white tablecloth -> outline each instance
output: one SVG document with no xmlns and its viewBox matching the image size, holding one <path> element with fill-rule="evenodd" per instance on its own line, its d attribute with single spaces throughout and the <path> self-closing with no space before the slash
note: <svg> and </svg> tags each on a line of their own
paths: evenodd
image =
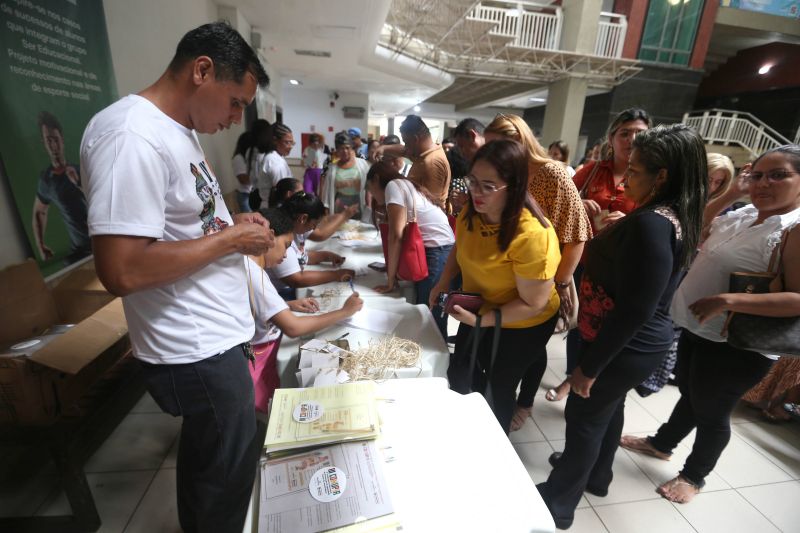
<svg viewBox="0 0 800 533">
<path fill-rule="evenodd" d="M 377 240 L 373 246 L 350 248 L 343 246 L 339 238 L 332 238 L 322 242 L 306 241 L 307 250 L 328 250 L 346 257 L 343 268 L 353 268 L 367 271 L 366 275 L 355 277 L 354 288 L 364 300 L 364 308 L 390 311 L 402 315 L 402 320 L 393 332 L 395 336 L 413 340 L 421 345 L 422 353 L 420 371 L 409 369 L 398 372 L 398 377 L 445 377 L 449 361 L 449 351 L 426 305 L 413 305 L 406 300 L 413 292 L 412 284 L 403 281 L 401 289 L 388 294 L 377 293 L 372 288 L 386 283 L 386 274 L 365 268 L 371 262 L 383 262 L 379 233 L 372 225 L 360 224 L 356 232 Z M 309 338 L 295 339 L 284 337 L 278 353 L 277 364 L 282 387 L 298 387 L 295 375 L 300 346 Z M 370 339 L 382 337 L 379 333 L 337 324 L 327 329 L 317 333 L 313 337 L 332 340 L 348 332 L 347 339 L 352 347 L 366 346 Z M 337 293 L 329 302 L 323 302 L 323 312 L 340 307 L 351 292 L 349 283 L 335 282 L 298 290 L 298 297 L 310 295 L 319 298 L 326 290 Z M 308 269 L 331 268 L 324 265 L 311 265 Z"/>
<path fill-rule="evenodd" d="M 380 409 L 382 424 L 381 447 L 389 446 L 393 461 L 383 465 L 394 508 L 405 533 L 454 532 L 550 533 L 554 531 L 554 523 L 531 478 L 482 396 L 478 394 L 462 396 L 449 390 L 443 378 L 421 379 L 392 380 L 379 384 L 380 398 L 393 398 L 395 402 L 381 402 Z M 257 504 L 259 496 L 256 489 L 253 496 L 253 511 L 249 517 L 245 532 L 257 532 Z"/>
</svg>

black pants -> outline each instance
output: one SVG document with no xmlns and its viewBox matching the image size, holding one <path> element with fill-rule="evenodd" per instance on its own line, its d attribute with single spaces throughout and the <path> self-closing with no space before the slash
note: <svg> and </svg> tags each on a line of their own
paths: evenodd
<svg viewBox="0 0 800 533">
<path fill-rule="evenodd" d="M 661 362 L 667 352 L 645 353 L 631 350 L 626 348 L 616 356 L 598 376 L 590 391 L 590 398 L 583 398 L 571 392 L 568 398 L 565 411 L 566 427 L 566 442 L 562 456 L 546 482 L 537 486 L 554 519 L 571 522 L 576 507 L 586 487 L 598 492 L 606 492 L 613 478 L 612 467 L 624 423 L 624 405 L 627 392 L 648 377 Z"/>
<path fill-rule="evenodd" d="M 180 435 L 176 474 L 179 522 L 184 532 L 241 533 L 244 524 L 255 477 L 260 444 L 256 439 L 256 424 L 253 386 L 243 348 L 239 345 L 223 353 L 195 363 L 171 365 L 143 364 L 148 389 L 160 408 L 171 415 L 184 417 Z"/>
<path fill-rule="evenodd" d="M 763 379 L 774 362 L 758 353 L 734 348 L 726 343 L 708 341 L 683 329 L 678 346 L 676 374 L 681 395 L 667 423 L 663 424 L 650 442 L 658 450 L 669 453 L 696 427 L 697 431 L 692 451 L 685 462 L 681 475 L 699 486 L 703 486 L 705 477 L 711 472 L 730 439 L 730 415 L 743 394 Z"/>
<path fill-rule="evenodd" d="M 533 404 L 535 395 L 540 385 L 547 366 L 547 353 L 545 344 L 544 351 L 544 356 L 540 359 L 537 357 L 532 365 L 528 368 L 523 377 L 520 386 L 520 390 L 517 400 L 517 404 L 521 407 L 530 408 Z M 567 358 L 566 373 L 570 374 L 576 365 L 579 351 L 580 335 L 576 327 L 568 332 L 566 350 Z M 583 271 L 583 267 L 580 263 L 574 272 L 573 277 L 577 287 L 580 287 L 580 281 Z M 573 302 L 576 306 L 578 302 Z"/>
<path fill-rule="evenodd" d="M 546 366 L 545 347 L 556 326 L 558 314 L 541 324 L 527 328 L 501 328 L 500 339 L 494 366 L 490 369 L 488 381 L 491 385 L 492 396 L 491 403 L 494 413 L 504 432 L 508 434 L 515 405 L 516 388 L 523 374 L 531 364 L 537 363 L 534 358 L 542 358 Z M 482 328 L 477 357 L 480 369 L 489 369 L 494 328 Z M 468 357 L 472 345 L 469 341 L 473 328 L 462 323 L 459 327 L 456 339 L 454 357 Z M 473 390 L 484 391 L 487 383 L 487 375 L 478 369 Z"/>
</svg>

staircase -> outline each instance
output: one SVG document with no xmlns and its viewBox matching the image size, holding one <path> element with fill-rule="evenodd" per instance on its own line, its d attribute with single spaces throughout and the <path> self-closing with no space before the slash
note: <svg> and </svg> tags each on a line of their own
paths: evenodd
<svg viewBox="0 0 800 533">
<path fill-rule="evenodd" d="M 682 122 L 695 128 L 705 141 L 709 151 L 719 152 L 729 156 L 739 165 L 752 160 L 765 151 L 792 142 L 751 114 L 733 110 L 711 109 L 693 111 L 685 114 Z"/>
</svg>

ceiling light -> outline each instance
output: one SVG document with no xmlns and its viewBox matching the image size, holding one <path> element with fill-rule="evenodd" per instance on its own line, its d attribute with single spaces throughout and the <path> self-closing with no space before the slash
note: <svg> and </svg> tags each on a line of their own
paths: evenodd
<svg viewBox="0 0 800 533">
<path fill-rule="evenodd" d="M 673 6 L 675 6 L 681 3 L 681 0 L 668 0 L 668 3 Z"/>
<path fill-rule="evenodd" d="M 764 75 L 768 73 L 772 67 L 772 65 L 770 64 L 766 64 L 759 68 L 758 72 L 760 75 Z"/>
<path fill-rule="evenodd" d="M 419 105 L 415 105 L 413 108 L 414 112 L 420 112 L 421 108 Z"/>
<path fill-rule="evenodd" d="M 531 97 L 530 96 L 529 101 L 536 102 L 546 102 L 546 98 L 536 97 Z"/>
<path fill-rule="evenodd" d="M 299 85 L 301 84 L 298 80 L 294 79 L 290 79 L 289 82 L 292 85 Z"/>
</svg>

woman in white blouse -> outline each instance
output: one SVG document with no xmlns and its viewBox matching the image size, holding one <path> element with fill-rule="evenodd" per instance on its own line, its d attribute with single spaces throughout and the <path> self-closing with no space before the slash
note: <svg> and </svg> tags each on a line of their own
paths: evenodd
<svg viewBox="0 0 800 533">
<path fill-rule="evenodd" d="M 398 280 L 397 275 L 402 241 L 407 223 L 415 213 L 417 222 L 425 248 L 428 271 L 428 277 L 415 283 L 416 304 L 424 304 L 428 302 L 431 289 L 436 285 L 455 241 L 454 235 L 446 215 L 430 198 L 421 187 L 403 177 L 390 162 L 382 161 L 372 166 L 367 174 L 367 189 L 373 199 L 376 206 L 385 206 L 388 235 L 387 284 L 374 288 L 378 292 L 384 293 L 394 290 Z M 442 334 L 446 336 L 447 317 L 437 310 L 434 310 L 434 317 Z"/>
<path fill-rule="evenodd" d="M 774 362 L 775 356 L 733 348 L 722 334 L 727 312 L 738 312 L 764 316 L 785 317 L 800 315 L 800 230 L 795 229 L 800 223 L 800 145 L 785 145 L 762 154 L 746 175 L 752 204 L 718 218 L 712 223 L 709 234 L 691 268 L 675 295 L 671 310 L 674 322 L 684 328 L 678 347 L 678 380 L 681 396 L 669 419 L 653 437 L 623 436 L 620 443 L 624 448 L 667 460 L 677 444 L 696 428 L 695 442 L 681 472 L 673 479 L 662 484 L 657 491 L 669 501 L 684 503 L 690 501 L 700 490 L 730 439 L 730 415 L 741 396 L 765 376 Z M 772 281 L 771 292 L 763 294 L 729 293 L 729 277 L 732 272 L 766 272 L 773 249 L 780 245 L 781 235 L 788 229 L 784 252 L 781 258 L 783 276 Z"/>
</svg>

